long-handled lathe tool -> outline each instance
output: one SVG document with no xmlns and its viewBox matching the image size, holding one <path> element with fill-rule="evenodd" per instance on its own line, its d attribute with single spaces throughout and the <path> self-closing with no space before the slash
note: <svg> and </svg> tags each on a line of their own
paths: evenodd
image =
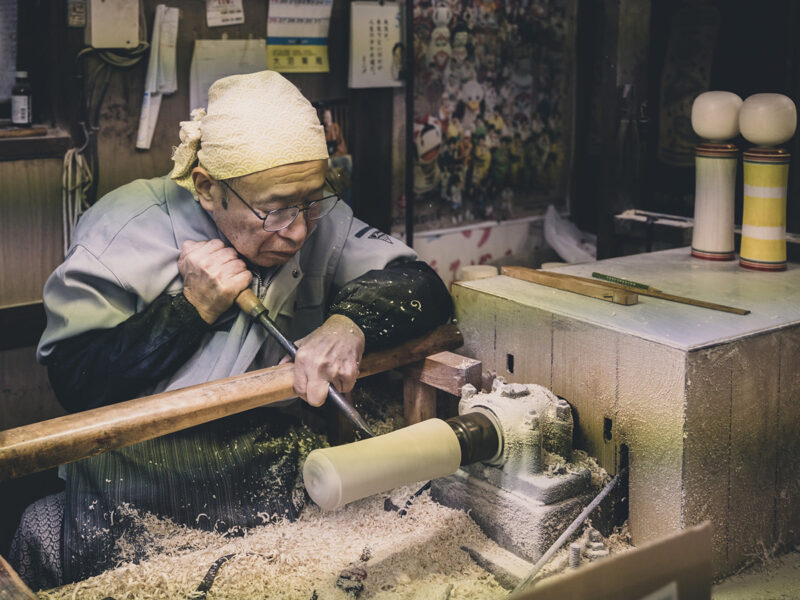
<svg viewBox="0 0 800 600">
<path fill-rule="evenodd" d="M 638 297 L 636 291 L 622 290 L 610 285 L 602 284 L 592 279 L 516 266 L 503 266 L 501 270 L 501 274 L 518 279 L 603 300 L 617 304 L 626 305 L 638 304 Z"/>
<path fill-rule="evenodd" d="M 741 315 L 746 315 L 750 313 L 750 310 L 733 307 L 709 302 L 692 298 L 666 293 L 659 289 L 654 288 L 646 284 L 633 281 L 614 276 L 593 272 L 592 277 L 603 281 L 622 290 L 626 290 L 633 291 L 641 295 L 647 296 L 694 306 Z"/>
<path fill-rule="evenodd" d="M 254 293 L 249 288 L 237 295 L 236 302 L 240 309 L 262 325 L 266 330 L 294 360 L 298 350 L 294 343 L 287 338 L 268 315 L 267 309 Z M 327 397 L 335 403 L 338 408 L 365 437 L 374 437 L 374 434 L 364 419 L 358 412 L 335 388 L 333 384 L 329 384 Z"/>
<path fill-rule="evenodd" d="M 154 438 L 255 408 L 268 405 L 294 397 L 293 380 L 294 364 L 283 364 L 219 380 L 88 410 L 0 432 L 0 482 Z M 364 377 L 417 362 L 432 354 L 461 347 L 464 339 L 456 325 L 442 325 L 426 335 L 393 348 L 365 355 L 361 361 L 359 377 Z"/>
</svg>

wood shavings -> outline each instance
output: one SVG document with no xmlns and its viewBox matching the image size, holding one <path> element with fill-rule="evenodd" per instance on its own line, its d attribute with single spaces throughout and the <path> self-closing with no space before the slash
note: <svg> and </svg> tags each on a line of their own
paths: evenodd
<svg viewBox="0 0 800 600">
<path fill-rule="evenodd" d="M 137 565 L 131 561 L 137 552 L 129 540 L 122 539 L 121 556 L 130 557 L 131 562 L 121 562 L 117 568 L 78 583 L 39 593 L 41 600 L 64 600 L 70 598 L 101 600 L 109 596 L 120 600 L 188 598 L 195 592 L 213 564 L 222 557 L 233 555 L 219 569 L 207 598 L 217 600 L 265 599 L 276 600 L 307 600 L 316 595 L 327 600 L 351 600 L 352 596 L 335 586 L 338 575 L 356 558 L 369 565 L 361 600 L 447 598 L 454 600 L 506 598 L 507 592 L 487 572 L 478 566 L 460 548 L 463 544 L 478 545 L 491 543 L 465 513 L 438 505 L 424 492 L 409 508 L 405 518 L 383 510 L 384 496 L 373 496 L 332 512 L 323 513 L 314 506 L 308 506 L 295 523 L 284 521 L 247 530 L 242 537 L 231 538 L 217 533 L 193 529 L 148 515 L 140 515 L 125 507 L 147 532 L 148 549 Z M 398 502 L 414 493 L 419 487 L 410 486 L 392 493 Z"/>
</svg>

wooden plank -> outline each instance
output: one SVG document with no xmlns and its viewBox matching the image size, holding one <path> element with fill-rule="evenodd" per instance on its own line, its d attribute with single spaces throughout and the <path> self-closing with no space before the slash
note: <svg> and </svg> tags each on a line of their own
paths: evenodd
<svg viewBox="0 0 800 600">
<path fill-rule="evenodd" d="M 407 376 L 404 380 L 404 389 L 403 393 L 404 403 L 404 417 L 407 426 L 432 418 L 436 417 L 436 389 Z"/>
<path fill-rule="evenodd" d="M 576 447 L 584 450 L 597 459 L 600 465 L 612 475 L 617 473 L 618 424 L 616 414 L 618 358 L 618 349 L 622 336 L 615 332 L 600 328 L 588 323 L 553 317 L 553 357 L 552 392 L 567 400 L 574 409 Z M 609 439 L 604 439 L 606 418 L 610 421 L 611 429 Z"/>
<path fill-rule="evenodd" d="M 738 351 L 738 340 L 731 343 L 692 352 L 687 355 L 686 394 L 686 423 L 683 460 L 684 495 L 683 526 L 693 526 L 709 519 L 713 525 L 714 573 L 724 573 L 727 562 L 728 532 L 731 519 L 738 518 L 731 513 L 732 508 L 729 504 L 730 442 L 733 355 Z"/>
<path fill-rule="evenodd" d="M 38 126 L 36 127 L 7 127 L 0 128 L 0 138 L 11 138 L 43 136 L 47 134 L 48 130 L 46 127 Z"/>
<path fill-rule="evenodd" d="M 638 546 L 643 542 L 660 538 L 680 528 L 682 523 L 683 449 L 685 392 L 685 352 L 630 336 L 626 336 L 618 345 L 619 361 L 616 436 L 619 443 L 629 447 L 629 475 L 630 529 L 633 543 Z"/>
<path fill-rule="evenodd" d="M 482 365 L 481 361 L 446 351 L 429 356 L 421 364 L 411 365 L 403 370 L 404 375 L 417 380 L 434 388 L 457 396 L 461 394 L 461 389 L 464 385 L 470 384 L 480 391 L 482 384 Z"/>
<path fill-rule="evenodd" d="M 772 548 L 774 543 L 776 468 L 778 450 L 775 443 L 777 426 L 779 336 L 767 334 L 738 341 L 738 350 L 733 356 L 730 449 L 730 486 L 729 499 L 731 515 L 728 543 L 728 571 L 732 570 L 752 559 L 766 548 Z"/>
<path fill-rule="evenodd" d="M 605 600 L 628 600 L 650 598 L 677 598 L 678 590 L 682 600 L 708 600 L 711 596 L 712 582 L 711 559 L 711 525 L 707 523 L 700 526 L 673 533 L 669 536 L 629 551 L 619 553 L 584 566 L 573 572 L 541 580 L 532 587 L 513 596 L 514 600 L 575 600 L 580 599 Z M 659 589 L 674 583 L 678 586 L 674 595 Z"/>
<path fill-rule="evenodd" d="M 797 427 L 800 422 L 800 336 L 800 328 L 796 327 L 780 333 L 780 376 L 777 421 L 777 433 L 775 440 L 777 458 L 776 505 L 776 518 L 775 522 L 776 538 L 784 548 L 800 544 L 800 434 Z"/>
<path fill-rule="evenodd" d="M 588 279 L 561 273 L 554 273 L 521 267 L 501 267 L 501 274 L 546 286 L 587 296 L 621 305 L 632 305 L 638 303 L 638 295 L 634 292 L 619 289 L 613 286 L 598 283 Z"/>
<path fill-rule="evenodd" d="M 43 159 L 39 160 L 0 162 L 0 179 L 3 183 L 3 200 L 0 204 L 0 282 L 0 306 L 4 306 L 41 301 L 42 289 L 47 278 L 63 259 L 61 192 L 61 173 L 62 159 Z"/>
</svg>

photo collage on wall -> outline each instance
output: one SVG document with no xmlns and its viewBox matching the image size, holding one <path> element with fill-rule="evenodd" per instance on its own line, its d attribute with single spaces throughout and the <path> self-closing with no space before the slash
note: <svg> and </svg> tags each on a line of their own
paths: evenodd
<svg viewBox="0 0 800 600">
<path fill-rule="evenodd" d="M 548 203 L 563 207 L 570 160 L 572 132 L 572 105 L 574 2 L 568 0 L 414 0 L 414 160 L 413 173 L 415 230 L 444 228 L 486 220 L 502 220 L 543 213 Z M 395 210 L 395 222 L 403 220 L 402 199 Z"/>
</svg>

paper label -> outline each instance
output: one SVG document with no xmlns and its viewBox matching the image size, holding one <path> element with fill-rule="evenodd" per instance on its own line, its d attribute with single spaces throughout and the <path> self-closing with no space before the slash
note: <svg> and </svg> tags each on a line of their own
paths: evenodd
<svg viewBox="0 0 800 600">
<path fill-rule="evenodd" d="M 267 24 L 267 67 L 280 72 L 329 72 L 328 47 L 328 36 L 332 4 L 332 0 L 270 0 Z"/>
<path fill-rule="evenodd" d="M 208 27 L 213 27 L 224 26 L 245 23 L 244 13 L 242 0 L 206 0 L 207 16 L 207 21 Z"/>
<path fill-rule="evenodd" d="M 400 74 L 402 68 L 403 52 L 400 46 L 401 37 L 399 4 L 392 2 L 379 3 L 357 1 L 351 3 L 351 30 L 349 87 L 355 88 L 378 87 L 397 87 L 402 85 Z"/>
</svg>

